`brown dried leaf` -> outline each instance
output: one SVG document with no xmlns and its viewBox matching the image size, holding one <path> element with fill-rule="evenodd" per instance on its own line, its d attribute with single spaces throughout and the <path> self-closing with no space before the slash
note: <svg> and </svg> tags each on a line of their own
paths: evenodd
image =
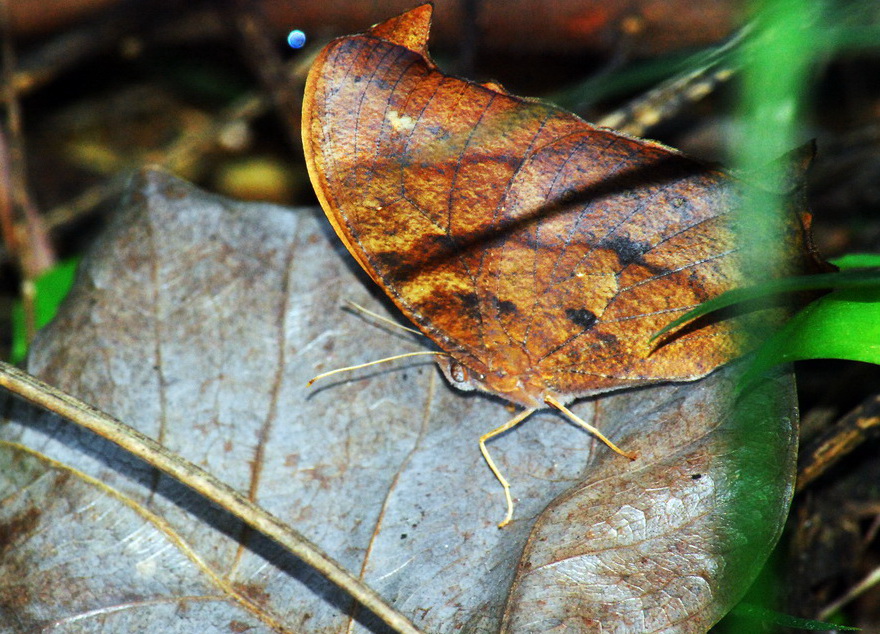
<svg viewBox="0 0 880 634">
<path fill-rule="evenodd" d="M 659 387 L 577 404 L 574 410 L 643 456 L 633 464 L 594 447 L 591 437 L 547 412 L 492 443 L 493 453 L 513 485 L 518 517 L 504 532 L 494 528 L 503 499 L 477 448 L 477 437 L 504 417 L 500 403 L 450 390 L 430 362 L 407 363 L 346 376 L 308 391 L 304 383 L 319 371 L 417 349 L 423 345 L 339 309 L 347 299 L 376 308 L 365 282 L 316 213 L 234 203 L 203 193 L 162 173 L 147 172 L 134 183 L 127 203 L 84 264 L 74 293 L 55 322 L 41 334 L 30 359 L 30 371 L 136 426 L 222 478 L 303 532 L 430 632 L 497 631 L 505 614 L 507 631 L 545 631 L 555 621 L 577 631 L 595 631 L 594 620 L 612 632 L 643 617 L 668 632 L 705 630 L 741 595 L 778 534 L 790 490 L 794 416 L 789 388 L 780 389 L 781 405 L 766 408 L 744 439 L 732 430 L 726 371 L 694 384 Z M 350 626 L 350 601 L 303 566 L 183 488 L 100 440 L 22 405 L 6 406 L 7 418 L 0 428 L 3 487 L 0 493 L 0 613 L 12 631 L 217 632 L 342 632 Z M 676 587 L 665 606 L 677 601 L 691 619 L 676 623 L 596 601 L 590 586 L 613 559 L 638 583 L 620 585 L 650 599 Z M 774 472 L 758 472 L 738 460 L 753 453 L 777 466 Z M 765 522 L 738 524 L 746 502 L 757 497 L 752 514 Z M 669 510 L 642 521 L 628 509 Z M 563 564 L 577 567 L 580 574 L 559 580 Z M 670 550 L 681 554 L 670 569 Z"/>
</svg>

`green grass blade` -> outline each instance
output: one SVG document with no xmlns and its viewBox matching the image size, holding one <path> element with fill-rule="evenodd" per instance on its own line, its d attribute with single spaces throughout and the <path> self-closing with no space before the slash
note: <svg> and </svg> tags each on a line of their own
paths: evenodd
<svg viewBox="0 0 880 634">
<path fill-rule="evenodd" d="M 60 263 L 39 277 L 35 282 L 36 289 L 34 305 L 36 328 L 40 329 L 50 322 L 54 317 L 61 302 L 67 294 L 73 283 L 79 259 L 75 258 Z M 23 304 L 21 300 L 17 300 L 13 305 L 12 316 L 12 337 L 11 362 L 20 363 L 26 356 L 28 345 Z"/>
<path fill-rule="evenodd" d="M 740 380 L 740 386 L 744 387 L 777 364 L 809 359 L 840 359 L 880 364 L 880 284 L 869 287 L 853 287 L 837 290 L 813 302 L 798 313 L 760 347 Z"/>
<path fill-rule="evenodd" d="M 726 292 L 704 303 L 671 322 L 652 336 L 652 342 L 686 323 L 710 313 L 748 301 L 787 293 L 828 289 L 863 289 L 880 288 L 880 257 L 875 256 L 878 265 L 868 268 L 847 268 L 838 272 L 784 278 L 746 288 L 736 289 Z"/>
<path fill-rule="evenodd" d="M 776 625 L 782 627 L 811 631 L 860 631 L 860 628 L 847 626 L 815 620 L 796 617 L 748 603 L 739 603 L 730 614 L 743 620 L 759 621 Z"/>
</svg>

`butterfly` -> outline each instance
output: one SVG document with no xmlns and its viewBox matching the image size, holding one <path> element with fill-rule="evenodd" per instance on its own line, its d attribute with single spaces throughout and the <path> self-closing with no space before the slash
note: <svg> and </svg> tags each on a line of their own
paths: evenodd
<svg viewBox="0 0 880 634">
<path fill-rule="evenodd" d="M 704 301 L 743 283 L 732 213 L 742 195 L 737 180 L 665 146 L 598 128 L 552 105 L 511 95 L 495 83 L 479 84 L 443 74 L 428 56 L 427 43 L 432 7 L 425 4 L 358 35 L 334 40 L 319 54 L 308 76 L 303 107 L 303 141 L 310 178 L 325 214 L 351 255 L 401 310 L 442 352 L 436 360 L 448 382 L 459 389 L 484 391 L 524 408 L 515 418 L 479 438 L 480 451 L 505 490 L 508 523 L 514 514 L 510 487 L 486 449 L 486 441 L 520 423 L 537 409 L 554 407 L 623 455 L 628 455 L 565 406 L 577 398 L 656 382 L 695 380 L 742 353 L 742 327 L 734 320 L 717 320 L 682 330 L 656 344 L 650 337 L 669 322 Z M 803 240 L 796 229 L 792 241 Z"/>
</svg>

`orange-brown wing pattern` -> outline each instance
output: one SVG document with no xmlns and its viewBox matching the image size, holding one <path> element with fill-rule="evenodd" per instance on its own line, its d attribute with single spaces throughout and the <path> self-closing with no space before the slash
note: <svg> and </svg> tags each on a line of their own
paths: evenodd
<svg viewBox="0 0 880 634">
<path fill-rule="evenodd" d="M 334 40 L 319 56 L 308 78 L 303 117 L 303 137 L 310 174 L 327 217 L 354 257 L 410 319 L 475 377 L 480 387 L 531 407 L 547 392 L 567 398 L 653 381 L 701 377 L 737 353 L 730 325 L 719 321 L 673 339 L 652 352 L 649 337 L 676 316 L 738 283 L 733 233 L 724 217 L 738 196 L 732 179 L 660 145 L 598 129 L 553 106 L 512 96 L 493 85 L 481 85 L 442 74 L 425 54 L 430 8 L 426 5 L 361 35 Z"/>
</svg>

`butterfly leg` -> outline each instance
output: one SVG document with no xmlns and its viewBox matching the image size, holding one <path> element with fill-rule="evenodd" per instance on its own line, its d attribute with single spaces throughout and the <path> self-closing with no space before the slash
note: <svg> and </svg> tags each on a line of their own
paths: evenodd
<svg viewBox="0 0 880 634">
<path fill-rule="evenodd" d="M 552 396 L 547 396 L 544 401 L 550 406 L 562 413 L 573 422 L 598 438 L 612 450 L 617 453 L 631 460 L 636 460 L 637 454 L 623 451 L 605 436 L 596 428 L 585 421 L 572 412 L 560 402 Z"/>
<path fill-rule="evenodd" d="M 507 514 L 503 521 L 498 524 L 498 528 L 502 528 L 508 524 L 511 520 L 513 515 L 513 501 L 510 492 L 510 487 L 508 482 L 501 473 L 488 451 L 485 443 L 492 438 L 511 429 L 520 423 L 533 413 L 535 408 L 523 410 L 518 415 L 501 426 L 487 433 L 480 437 L 479 442 L 480 450 L 489 467 L 503 488 L 505 494 L 507 506 Z"/>
</svg>

